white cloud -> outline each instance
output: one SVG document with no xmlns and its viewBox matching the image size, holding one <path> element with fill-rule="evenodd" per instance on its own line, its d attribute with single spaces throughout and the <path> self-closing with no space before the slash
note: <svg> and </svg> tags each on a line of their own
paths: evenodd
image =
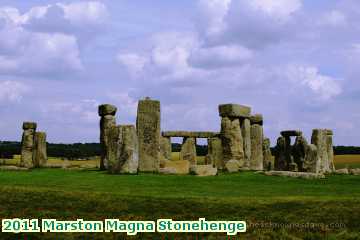
<svg viewBox="0 0 360 240">
<path fill-rule="evenodd" d="M 64 15 L 65 19 L 67 19 L 72 23 L 76 25 L 87 25 L 89 24 L 94 25 L 104 23 L 108 16 L 107 6 L 103 3 L 98 1 L 90 1 L 86 2 L 79 2 L 67 4 L 56 4 L 64 10 Z"/>
<path fill-rule="evenodd" d="M 247 62 L 253 58 L 254 54 L 251 50 L 247 48 L 242 46 L 230 45 L 224 45 L 208 48 L 200 48 L 197 50 L 193 51 L 190 59 L 190 63 L 194 66 L 204 68 L 212 68 L 231 67 L 235 65 L 240 65 Z"/>
<path fill-rule="evenodd" d="M 74 121 L 89 123 L 95 123 L 99 121 L 99 117 L 97 113 L 97 108 L 99 104 L 98 100 L 92 99 L 84 99 L 77 102 L 61 102 L 51 103 L 41 106 L 41 112 L 49 118 L 62 123 L 74 123 Z"/>
<path fill-rule="evenodd" d="M 137 54 L 132 53 L 126 54 L 121 54 L 121 53 L 116 56 L 116 60 L 121 64 L 125 66 L 129 71 L 132 76 L 136 76 L 143 72 L 144 69 L 146 64 L 148 64 L 149 61 L 148 58 Z"/>
<path fill-rule="evenodd" d="M 253 9 L 262 11 L 263 12 L 269 16 L 281 21 L 285 21 L 289 19 L 291 15 L 300 9 L 301 9 L 302 5 L 302 1 L 300 0 L 249 0 L 247 1 Z"/>
<path fill-rule="evenodd" d="M 203 19 L 207 22 L 208 26 L 207 31 L 206 29 L 206 34 L 210 36 L 219 34 L 225 30 L 226 28 L 226 23 L 224 19 L 226 16 L 228 12 L 232 0 L 200 0 L 199 3 L 199 7 L 201 11 L 202 15 L 205 19 Z"/>
<path fill-rule="evenodd" d="M 0 8 L 0 21 L 5 20 L 4 24 L 0 25 L 0 56 L 0 73 L 7 74 L 21 75 L 28 74 L 42 75 L 51 73 L 56 74 L 66 74 L 70 72 L 79 71 L 84 68 L 80 59 L 80 53 L 77 38 L 73 35 L 63 33 L 51 32 L 36 32 L 30 31 L 23 26 L 33 19 L 39 19 L 45 16 L 49 6 L 35 7 L 21 16 L 17 8 Z"/>
<path fill-rule="evenodd" d="M 338 79 L 332 78 L 332 77 L 320 74 L 318 69 L 315 67 L 293 66 L 288 66 L 285 73 L 289 80 L 293 82 L 307 87 L 318 96 L 320 99 L 325 101 L 330 99 L 339 95 L 342 91 L 341 85 L 339 83 Z"/>
<path fill-rule="evenodd" d="M 133 117 L 136 116 L 137 111 L 137 107 L 138 101 L 129 95 L 129 93 L 110 93 L 109 92 L 108 97 L 117 104 L 119 104 L 122 112 L 125 112 Z"/>
<path fill-rule="evenodd" d="M 2 81 L 4 82 L 0 82 L 0 100 L 1 102 L 5 101 L 12 102 L 20 102 L 24 94 L 28 92 L 29 91 L 29 87 L 26 85 L 20 82 L 14 81 Z"/>
</svg>

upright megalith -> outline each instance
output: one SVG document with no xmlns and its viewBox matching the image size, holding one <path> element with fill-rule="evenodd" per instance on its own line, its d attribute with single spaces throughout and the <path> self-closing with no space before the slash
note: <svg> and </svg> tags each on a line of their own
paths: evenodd
<svg viewBox="0 0 360 240">
<path fill-rule="evenodd" d="M 261 114 L 257 114 L 252 116 L 251 116 L 250 120 L 251 124 L 250 132 L 251 138 L 251 152 L 250 169 L 253 170 L 263 170 L 263 137 L 264 139 L 263 132 L 263 118 Z"/>
<path fill-rule="evenodd" d="M 160 109 L 160 102 L 156 100 L 151 100 L 149 97 L 144 100 L 140 100 L 138 104 L 137 118 L 136 125 L 139 144 L 139 170 L 143 172 L 158 172 L 160 167 L 160 116 L 161 118 Z"/>
<path fill-rule="evenodd" d="M 227 163 L 225 162 L 232 160 L 236 160 L 238 161 L 240 166 L 244 166 L 244 156 L 243 139 L 241 133 L 240 120 L 236 118 L 223 117 L 221 120 L 221 137 L 223 152 L 223 156 L 225 164 Z"/>
<path fill-rule="evenodd" d="M 108 172 L 113 174 L 124 173 L 132 174 L 137 173 L 138 169 L 139 156 L 138 145 L 138 141 L 135 126 L 131 125 L 121 125 L 119 126 L 113 126 L 108 129 L 107 138 L 108 143 L 106 160 L 107 158 L 107 166 Z"/>
<path fill-rule="evenodd" d="M 275 156 L 274 165 L 274 169 L 278 171 L 283 171 L 287 170 L 287 166 L 286 151 L 286 144 L 285 137 L 281 136 L 277 139 L 277 144 L 275 147 Z"/>
<path fill-rule="evenodd" d="M 222 146 L 221 139 L 217 137 L 213 137 L 208 139 L 208 156 L 209 160 L 208 164 L 210 164 L 210 163 L 215 167 L 220 170 L 224 169 L 225 165 L 223 157 L 223 151 Z"/>
<path fill-rule="evenodd" d="M 270 139 L 268 138 L 264 138 L 263 143 L 263 168 L 268 171 L 273 170 L 274 166 L 272 159 L 272 155 L 270 147 Z"/>
<path fill-rule="evenodd" d="M 318 163 L 319 168 L 318 170 L 319 172 L 328 173 L 333 171 L 333 152 L 329 149 L 332 144 L 332 136 L 331 132 L 327 129 L 314 129 L 312 134 L 311 143 L 315 145 L 317 148 L 317 152 L 319 164 Z"/>
<path fill-rule="evenodd" d="M 33 157 L 34 167 L 45 167 L 47 162 L 47 152 L 46 137 L 46 133 L 44 132 L 37 132 L 35 133 L 34 142 L 34 150 Z"/>
<path fill-rule="evenodd" d="M 294 161 L 297 166 L 298 171 L 305 171 L 304 166 L 306 156 L 307 152 L 308 145 L 307 141 L 305 137 L 301 135 L 296 137 L 294 145 L 292 148 L 292 153 Z"/>
<path fill-rule="evenodd" d="M 161 159 L 162 161 L 171 160 L 172 146 L 171 142 L 171 138 L 169 137 L 160 137 L 160 145 Z"/>
<path fill-rule="evenodd" d="M 250 168 L 251 154 L 251 123 L 249 118 L 245 118 L 242 120 L 241 127 L 242 135 L 243 139 L 244 155 L 244 167 L 249 168 Z"/>
<path fill-rule="evenodd" d="M 333 141 L 333 131 L 331 130 L 327 130 L 327 148 L 329 163 L 329 167 L 331 171 L 335 171 L 334 158 Z"/>
<path fill-rule="evenodd" d="M 197 165 L 196 143 L 196 138 L 188 137 L 190 138 L 185 138 L 183 139 L 183 143 L 181 148 L 180 157 L 180 161 L 189 161 L 191 167 Z"/>
<path fill-rule="evenodd" d="M 108 104 L 104 104 L 99 106 L 98 111 L 99 116 L 101 117 L 100 122 L 100 136 L 101 154 L 100 165 L 100 169 L 103 170 L 107 169 L 107 165 L 108 165 L 106 156 L 107 154 L 108 140 L 107 142 L 108 136 L 108 132 L 111 127 L 116 126 L 116 119 L 115 114 L 116 116 L 117 109 L 115 106 Z"/>
<path fill-rule="evenodd" d="M 35 133 L 37 126 L 37 124 L 33 122 L 24 122 L 23 125 L 23 129 L 24 131 L 22 137 L 22 142 L 21 155 L 20 166 L 22 167 L 29 168 L 33 168 L 34 166 L 33 156 L 34 152 L 35 140 Z"/>
<path fill-rule="evenodd" d="M 306 172 L 319 173 L 320 171 L 320 162 L 318 156 L 318 151 L 317 146 L 316 146 L 313 144 L 309 144 L 306 148 L 306 153 L 303 166 L 303 171 Z"/>
</svg>

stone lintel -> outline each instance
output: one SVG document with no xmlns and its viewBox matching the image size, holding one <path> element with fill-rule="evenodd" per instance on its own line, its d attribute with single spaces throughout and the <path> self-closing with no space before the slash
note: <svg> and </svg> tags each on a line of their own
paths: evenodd
<svg viewBox="0 0 360 240">
<path fill-rule="evenodd" d="M 219 136 L 220 133 L 216 132 L 201 132 L 183 131 L 166 131 L 162 132 L 162 134 L 163 137 L 183 137 L 188 138 L 186 137 L 197 138 L 210 138 Z"/>
<path fill-rule="evenodd" d="M 284 137 L 298 136 L 302 136 L 302 131 L 296 130 L 284 130 L 286 131 L 281 131 L 281 135 Z"/>
<path fill-rule="evenodd" d="M 37 123 L 33 122 L 24 122 L 23 125 L 23 130 L 34 129 L 35 131 L 37 127 Z"/>
<path fill-rule="evenodd" d="M 222 117 L 241 118 L 248 118 L 250 117 L 251 109 L 250 107 L 242 105 L 236 104 L 221 104 L 223 105 L 219 105 L 219 115 Z"/>
<path fill-rule="evenodd" d="M 99 116 L 113 115 L 114 116 L 116 114 L 117 108 L 116 106 L 108 104 L 103 104 L 98 107 L 98 112 Z"/>
<path fill-rule="evenodd" d="M 326 129 L 327 133 L 327 135 L 332 135 L 330 136 L 334 135 L 333 132 L 334 131 L 330 129 Z"/>
<path fill-rule="evenodd" d="M 251 124 L 256 124 L 263 125 L 263 115 L 261 114 L 255 114 L 251 116 L 250 115 L 250 120 Z"/>
</svg>

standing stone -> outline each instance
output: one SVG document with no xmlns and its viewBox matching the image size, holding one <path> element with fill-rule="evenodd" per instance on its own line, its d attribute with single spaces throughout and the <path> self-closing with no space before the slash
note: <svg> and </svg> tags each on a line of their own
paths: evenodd
<svg viewBox="0 0 360 240">
<path fill-rule="evenodd" d="M 243 141 L 244 149 L 244 167 L 249 168 L 250 168 L 251 154 L 251 123 L 249 118 L 244 118 L 242 122 L 241 128 Z"/>
<path fill-rule="evenodd" d="M 273 170 L 274 166 L 273 165 L 272 155 L 270 147 L 270 140 L 269 138 L 265 138 L 263 141 L 263 164 L 264 170 L 268 171 Z"/>
<path fill-rule="evenodd" d="M 314 129 L 312 134 L 311 143 L 315 145 L 317 147 L 319 166 L 319 171 L 325 173 L 332 172 L 332 164 L 328 154 L 328 130 L 324 129 Z"/>
<path fill-rule="evenodd" d="M 47 160 L 47 152 L 46 137 L 46 133 L 44 132 L 37 132 L 35 133 L 34 144 L 34 152 L 33 157 L 34 163 L 34 167 L 42 167 L 46 166 Z"/>
<path fill-rule="evenodd" d="M 308 144 L 305 138 L 306 137 L 300 136 L 296 137 L 294 145 L 292 149 L 292 153 L 294 161 L 297 166 L 298 171 L 304 171 L 304 164 L 307 151 Z"/>
<path fill-rule="evenodd" d="M 37 125 L 36 123 L 30 122 L 24 122 L 23 125 L 23 129 L 24 131 L 22 137 L 22 143 L 21 156 L 20 165 L 21 167 L 30 168 L 34 167 L 33 156 L 33 152 L 35 144 L 34 143 L 35 133 Z"/>
<path fill-rule="evenodd" d="M 190 166 L 194 166 L 197 165 L 197 161 L 196 146 L 196 138 L 194 138 L 188 137 L 190 138 L 185 138 L 183 139 L 183 143 L 181 148 L 180 157 L 180 161 L 188 161 L 190 162 Z"/>
<path fill-rule="evenodd" d="M 333 131 L 329 130 L 327 130 L 327 148 L 329 163 L 329 167 L 331 171 L 335 171 L 334 159 L 333 142 Z"/>
<path fill-rule="evenodd" d="M 287 166 L 286 155 L 285 153 L 286 149 L 285 144 L 286 146 L 285 139 L 283 136 L 280 136 L 277 140 L 277 144 L 275 148 L 275 157 L 274 166 L 275 170 L 279 171 L 283 171 L 287 170 Z"/>
<path fill-rule="evenodd" d="M 172 147 L 171 142 L 171 138 L 169 137 L 160 137 L 160 145 L 161 159 L 162 161 L 171 160 Z"/>
<path fill-rule="evenodd" d="M 251 126 L 250 130 L 251 138 L 251 152 L 250 169 L 253 170 L 263 170 L 263 134 L 262 119 L 262 115 L 255 115 L 251 117 Z"/>
<path fill-rule="evenodd" d="M 150 100 L 148 97 L 144 100 L 140 100 L 138 104 L 137 120 L 136 122 L 137 132 L 139 143 L 139 171 L 146 172 L 158 172 L 160 167 L 160 102 L 155 100 Z"/>
<path fill-rule="evenodd" d="M 137 173 L 139 160 L 138 143 L 135 126 L 131 125 L 112 126 L 108 131 L 107 139 L 108 143 L 107 154 L 108 168 L 108 172 L 113 174 L 122 173 L 127 173 L 132 174 Z"/>
<path fill-rule="evenodd" d="M 318 151 L 317 147 L 313 144 L 309 144 L 306 149 L 306 154 L 303 166 L 303 171 L 307 172 L 318 173 L 320 172 L 320 164 L 318 156 Z"/>
<path fill-rule="evenodd" d="M 108 144 L 107 140 L 109 138 L 107 137 L 108 131 L 111 127 L 116 126 L 116 119 L 115 115 L 118 109 L 114 106 L 109 104 L 103 104 L 105 105 L 100 105 L 98 109 L 98 113 L 101 118 L 100 123 L 100 136 L 101 154 L 100 165 L 100 169 L 103 170 L 107 169 L 107 160 L 106 156 Z"/>
<path fill-rule="evenodd" d="M 240 121 L 238 118 L 234 118 L 224 117 L 221 120 L 221 137 L 223 152 L 223 156 L 225 165 L 227 161 L 231 160 L 235 160 L 239 161 L 240 166 L 243 167 L 244 165 L 244 153 L 243 140 L 241 132 Z"/>
<path fill-rule="evenodd" d="M 224 165 L 223 152 L 222 146 L 221 139 L 216 137 L 214 138 L 209 138 L 208 141 L 208 154 L 209 160 L 208 164 L 213 164 L 213 166 L 220 170 L 224 169 L 225 163 Z"/>
</svg>

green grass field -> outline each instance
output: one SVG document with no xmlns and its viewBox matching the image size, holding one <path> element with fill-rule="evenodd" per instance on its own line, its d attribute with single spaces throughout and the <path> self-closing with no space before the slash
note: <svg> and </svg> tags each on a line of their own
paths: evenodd
<svg viewBox="0 0 360 240">
<path fill-rule="evenodd" d="M 278 177 L 271 177 L 249 172 L 230 174 L 221 173 L 215 177 L 173 176 L 142 174 L 136 176 L 128 175 L 109 175 L 96 169 L 80 170 L 48 169 L 38 169 L 27 172 L 0 171 L 0 218 L 55 218 L 59 220 L 75 220 L 79 218 L 87 220 L 102 220 L 108 218 L 118 218 L 122 220 L 155 220 L 159 218 L 171 218 L 175 220 L 195 220 L 201 217 L 211 220 L 245 220 L 249 226 L 248 232 L 231 239 L 360 239 L 360 176 L 349 176 L 335 175 L 319 180 L 308 180 Z M 8 234 L 2 233 L 0 239 L 57 239 L 125 239 L 126 235 L 113 233 L 89 235 L 83 234 Z M 192 239 L 228 239 L 225 234 L 169 234 L 165 237 L 158 234 L 139 234 L 131 239 Z M 343 158 L 341 164 L 353 164 L 355 157 Z M 295 224 L 311 224 L 309 228 L 300 227 Z M 55 164 L 63 161 L 57 159 L 50 159 Z M 82 164 L 74 161 L 75 166 Z M 86 162 L 87 166 L 92 162 Z M 270 228 L 269 223 L 274 224 Z"/>
</svg>

